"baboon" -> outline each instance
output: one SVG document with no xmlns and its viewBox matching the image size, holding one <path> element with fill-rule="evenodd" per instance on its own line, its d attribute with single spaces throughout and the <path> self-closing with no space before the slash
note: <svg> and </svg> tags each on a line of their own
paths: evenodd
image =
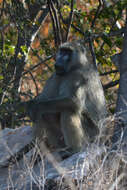
<svg viewBox="0 0 127 190">
<path fill-rule="evenodd" d="M 52 75 L 47 81 L 45 85 L 41 94 L 34 99 L 30 101 L 27 106 L 27 110 L 28 114 L 35 124 L 35 137 L 39 138 L 41 144 L 41 140 L 44 134 L 46 134 L 48 139 L 49 144 L 57 147 L 61 146 L 60 139 L 63 134 L 65 145 L 70 148 L 71 148 L 72 152 L 76 152 L 82 149 L 83 145 L 94 140 L 99 131 L 99 121 L 104 118 L 105 118 L 107 113 L 106 108 L 104 95 L 101 83 L 98 74 L 96 67 L 93 64 L 92 57 L 87 47 L 86 49 L 81 42 L 66 42 L 60 46 L 57 55 L 56 53 L 55 71 Z"/>
</svg>

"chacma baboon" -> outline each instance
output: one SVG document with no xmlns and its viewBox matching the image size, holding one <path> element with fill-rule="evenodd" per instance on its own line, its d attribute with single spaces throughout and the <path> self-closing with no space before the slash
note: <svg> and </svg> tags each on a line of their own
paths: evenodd
<svg viewBox="0 0 127 190">
<path fill-rule="evenodd" d="M 42 137 L 45 132 L 48 138 L 49 144 L 59 147 L 61 134 L 63 134 L 65 144 L 69 147 L 75 152 L 81 150 L 84 144 L 90 141 L 93 141 L 99 130 L 98 125 L 99 121 L 106 116 L 106 110 L 104 94 L 97 70 L 92 62 L 92 57 L 87 49 L 79 42 L 67 42 L 61 45 L 56 56 L 55 71 L 51 77 L 47 81 L 45 85 L 41 94 L 33 100 L 29 102 L 27 108 L 30 118 L 34 121 L 35 125 L 35 136 L 41 140 Z"/>
</svg>

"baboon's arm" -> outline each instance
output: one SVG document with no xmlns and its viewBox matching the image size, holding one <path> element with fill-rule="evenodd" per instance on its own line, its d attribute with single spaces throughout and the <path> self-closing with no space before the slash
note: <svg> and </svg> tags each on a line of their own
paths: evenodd
<svg viewBox="0 0 127 190">
<path fill-rule="evenodd" d="M 61 112 L 65 110 L 75 111 L 79 110 L 79 107 L 80 103 L 78 98 L 74 97 L 62 97 L 64 98 L 60 98 L 45 100 L 35 100 L 37 99 L 28 102 L 28 110 L 30 110 L 31 109 L 36 111 L 42 114 L 45 113 L 54 113 Z"/>
<path fill-rule="evenodd" d="M 59 113 L 65 111 L 77 112 L 79 110 L 81 102 L 80 104 L 80 102 L 78 98 L 74 97 L 62 97 L 64 98 L 60 98 L 45 100 L 36 99 L 26 102 L 25 108 L 26 112 L 26 113 L 31 119 L 32 121 L 36 121 L 39 115 L 50 113 Z"/>
</svg>

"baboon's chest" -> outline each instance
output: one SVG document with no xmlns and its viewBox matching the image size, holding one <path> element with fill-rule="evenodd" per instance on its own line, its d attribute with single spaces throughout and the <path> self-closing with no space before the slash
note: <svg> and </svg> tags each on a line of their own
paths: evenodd
<svg viewBox="0 0 127 190">
<path fill-rule="evenodd" d="M 58 92 L 57 90 L 58 96 L 63 97 L 67 96 L 65 97 L 69 96 L 68 97 L 70 96 L 70 92 L 71 88 L 69 84 L 71 82 L 65 79 L 66 80 L 62 81 L 58 87 Z"/>
<path fill-rule="evenodd" d="M 59 123 L 60 123 L 60 113 L 50 113 L 52 114 L 48 113 L 49 114 L 45 113 L 47 114 L 43 114 L 43 118 L 47 121 L 52 124 Z"/>
</svg>

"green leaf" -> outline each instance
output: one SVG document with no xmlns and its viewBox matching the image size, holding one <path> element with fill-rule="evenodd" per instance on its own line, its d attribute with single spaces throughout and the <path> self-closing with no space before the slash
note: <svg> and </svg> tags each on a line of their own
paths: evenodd
<svg viewBox="0 0 127 190">
<path fill-rule="evenodd" d="M 110 47 L 112 46 L 112 43 L 110 39 L 107 35 L 108 34 L 104 34 L 102 38 L 106 44 Z"/>
<path fill-rule="evenodd" d="M 27 49 L 26 45 L 22 46 L 21 45 L 21 49 L 24 54 L 27 54 L 28 52 L 28 47 Z"/>
<path fill-rule="evenodd" d="M 3 80 L 3 75 L 0 75 L 0 80 Z"/>
</svg>

